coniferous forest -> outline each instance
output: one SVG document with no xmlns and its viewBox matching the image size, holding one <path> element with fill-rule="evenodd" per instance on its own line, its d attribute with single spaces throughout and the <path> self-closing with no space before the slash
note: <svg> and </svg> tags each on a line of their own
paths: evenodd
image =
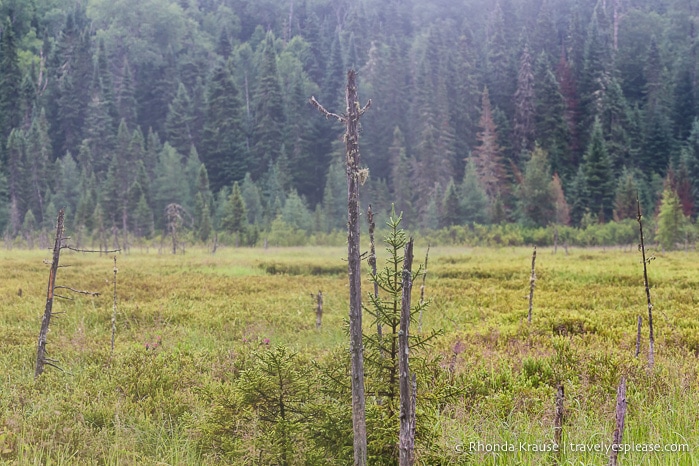
<svg viewBox="0 0 699 466">
<path fill-rule="evenodd" d="M 529 227 L 556 225 L 584 226 L 636 217 L 636 193 L 645 212 L 657 213 L 663 204 L 693 219 L 699 199 L 699 105 L 697 98 L 699 4 L 691 0 L 433 0 L 428 2 L 407 0 L 1 0 L 0 5 L 0 229 L 10 241 L 53 228 L 58 209 L 65 208 L 68 230 L 91 239 L 153 238 L 168 229 L 167 205 L 181 205 L 181 221 L 193 238 L 209 242 L 218 231 L 241 244 L 254 244 L 276 232 L 326 233 L 343 228 L 346 221 L 346 190 L 341 126 L 320 116 L 308 101 L 314 95 L 330 112 L 343 113 L 346 69 L 358 70 L 360 99 L 373 101 L 362 121 L 361 151 L 369 176 L 362 189 L 362 203 L 385 215 L 392 205 L 404 213 L 407 227 L 431 230 L 458 225 L 517 223 Z"/>
</svg>

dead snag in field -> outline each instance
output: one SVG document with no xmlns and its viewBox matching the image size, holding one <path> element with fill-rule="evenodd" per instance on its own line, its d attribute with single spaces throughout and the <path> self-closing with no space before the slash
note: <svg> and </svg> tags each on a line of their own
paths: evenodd
<svg viewBox="0 0 699 466">
<path fill-rule="evenodd" d="M 50 266 L 49 279 L 47 289 L 47 298 L 45 308 L 38 340 L 37 353 L 37 357 L 35 369 L 35 380 L 43 373 L 45 364 L 56 368 L 62 370 L 57 364 L 56 360 L 47 357 L 46 342 L 47 336 L 49 329 L 51 317 L 57 314 L 53 310 L 53 302 L 54 298 L 72 299 L 54 293 L 56 289 L 64 289 L 75 293 L 93 296 L 99 296 L 99 293 L 81 290 L 62 285 L 56 285 L 56 278 L 58 269 L 67 266 L 59 264 L 61 250 L 66 249 L 78 252 L 103 252 L 77 249 L 68 245 L 64 245 L 63 241 L 70 238 L 64 236 L 64 210 L 61 209 L 58 215 L 52 260 Z"/>
<path fill-rule="evenodd" d="M 554 444 L 556 448 L 557 457 L 555 461 L 556 464 L 560 464 L 560 458 L 563 444 L 562 439 L 564 416 L 564 387 L 561 382 L 558 387 L 555 402 L 554 438 Z"/>
<path fill-rule="evenodd" d="M 420 289 L 419 311 L 418 322 L 418 334 L 422 332 L 422 320 L 424 304 L 424 295 L 428 263 L 430 245 L 428 244 L 426 253 L 425 257 L 424 268 L 422 275 L 422 281 Z"/>
<path fill-rule="evenodd" d="M 637 326 L 636 345 L 634 357 L 638 358 L 640 354 L 641 339 L 642 321 L 642 317 L 639 315 L 637 319 Z"/>
<path fill-rule="evenodd" d="M 184 207 L 175 203 L 170 203 L 165 207 L 166 222 L 166 226 L 172 241 L 172 253 L 177 254 L 178 236 L 178 231 L 184 224 L 184 220 L 185 216 L 189 218 L 191 224 L 191 217 Z"/>
<path fill-rule="evenodd" d="M 371 268 L 373 286 L 374 290 L 373 298 L 377 300 L 378 296 L 379 286 L 377 278 L 377 264 L 374 231 L 375 233 L 375 228 L 374 215 L 370 204 L 367 211 L 367 219 L 369 227 L 370 245 L 370 251 L 368 259 L 368 262 Z M 383 338 L 383 332 L 381 322 L 377 319 L 377 337 L 379 341 Z"/>
<path fill-rule="evenodd" d="M 56 277 L 59 266 L 59 261 L 64 229 L 64 210 L 62 209 L 58 213 L 55 240 L 47 290 L 47 297 L 38 342 L 37 357 L 35 371 L 35 378 L 41 375 L 44 369 L 45 364 L 55 366 L 54 361 L 46 358 L 46 340 L 49 328 L 52 312 L 54 294 Z"/>
<path fill-rule="evenodd" d="M 319 290 L 317 295 L 311 294 L 311 298 L 316 301 L 316 330 L 320 330 L 322 324 L 323 304 L 323 297 L 322 292 L 323 291 Z"/>
<path fill-rule="evenodd" d="M 654 335 L 652 305 L 647 270 L 647 263 L 653 258 L 646 258 L 645 246 L 644 241 L 642 217 L 640 203 L 638 196 L 637 197 L 637 220 L 639 225 L 640 241 L 639 248 L 642 253 L 644 282 L 648 313 L 649 337 L 649 343 L 648 364 L 651 369 L 654 364 Z"/>
<path fill-rule="evenodd" d="M 623 435 L 627 405 L 626 396 L 626 379 L 623 375 L 617 390 L 616 407 L 615 413 L 616 421 L 616 425 L 613 436 L 610 457 L 609 466 L 617 466 L 618 462 L 618 451 L 623 439 Z"/>
<path fill-rule="evenodd" d="M 346 145 L 346 170 L 348 186 L 348 266 L 350 297 L 350 306 L 349 315 L 351 366 L 354 458 L 355 465 L 365 466 L 367 462 L 367 452 L 364 375 L 361 292 L 361 261 L 359 211 L 359 187 L 366 179 L 369 171 L 360 168 L 359 137 L 359 120 L 371 104 L 370 99 L 365 107 L 361 107 L 358 98 L 355 70 L 349 70 L 347 74 L 346 103 L 346 112 L 342 116 L 329 112 L 312 96 L 310 102 L 327 118 L 333 118 L 345 125 L 344 141 Z"/>
<path fill-rule="evenodd" d="M 400 411 L 399 454 L 399 466 L 411 466 L 414 462 L 414 423 L 415 415 L 413 407 L 410 370 L 409 365 L 409 327 L 411 315 L 412 272 L 413 252 L 413 240 L 411 237 L 405 248 L 402 278 L 402 294 L 399 338 L 399 377 Z"/>
<path fill-rule="evenodd" d="M 533 303 L 533 299 L 536 277 L 535 269 L 536 253 L 536 246 L 534 246 L 532 257 L 531 271 L 530 280 L 529 307 L 528 312 L 528 323 L 531 323 L 532 319 Z"/>
<path fill-rule="evenodd" d="M 117 259 L 116 254 L 113 259 L 114 261 L 114 266 L 113 273 L 114 271 L 113 282 L 113 308 L 111 324 L 112 324 L 111 343 L 111 352 L 113 355 L 115 342 L 116 326 L 117 304 L 117 271 L 118 273 L 117 264 Z"/>
</svg>

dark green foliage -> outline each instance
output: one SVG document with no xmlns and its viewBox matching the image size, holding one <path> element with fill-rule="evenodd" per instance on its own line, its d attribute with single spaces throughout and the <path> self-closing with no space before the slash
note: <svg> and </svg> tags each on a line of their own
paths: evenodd
<svg viewBox="0 0 699 466">
<path fill-rule="evenodd" d="M 684 231 L 687 224 L 687 220 L 682 211 L 682 206 L 676 192 L 672 188 L 668 187 L 663 192 L 657 220 L 657 238 L 663 249 L 671 250 L 676 248 L 676 244 L 684 239 Z"/>
<path fill-rule="evenodd" d="M 637 168 L 644 206 L 654 209 L 669 168 L 686 175 L 676 189 L 684 207 L 699 202 L 699 164 L 691 149 L 692 125 L 697 114 L 696 49 L 691 2 L 613 2 L 480 0 L 459 5 L 415 4 L 399 0 L 334 3 L 324 0 L 277 5 L 272 0 L 201 1 L 99 1 L 86 5 L 49 4 L 42 0 L 30 5 L 14 0 L 0 6 L 0 151 L 8 193 L 0 208 L 7 213 L 11 232 L 16 235 L 29 208 L 41 226 L 49 202 L 69 204 L 69 219 L 77 219 L 81 196 L 91 212 L 81 211 L 80 222 L 90 223 L 98 197 L 110 190 L 114 193 L 98 201 L 122 208 L 119 215 L 103 210 L 103 221 L 131 229 L 138 199 L 125 200 L 141 160 L 146 173 L 137 180 L 158 225 L 162 220 L 156 193 L 166 191 L 156 170 L 165 141 L 180 154 L 188 192 L 182 194 L 185 209 L 195 212 L 199 163 L 189 157 L 193 145 L 207 169 L 213 193 L 249 174 L 258 191 L 244 188 L 250 224 L 266 231 L 293 189 L 316 214 L 315 222 L 322 231 L 343 227 L 344 179 L 327 182 L 335 155 L 343 153 L 340 126 L 319 117 L 307 100 L 313 95 L 331 112 L 343 114 L 346 67 L 357 68 L 361 97 L 373 101 L 360 126 L 362 163 L 371 171 L 363 196 L 384 211 L 391 202 L 414 224 L 436 227 L 443 218 L 449 182 L 452 178 L 461 202 L 475 206 L 462 222 L 515 221 L 525 152 L 531 152 L 535 143 L 548 153 L 552 174 L 557 174 L 578 223 L 586 210 L 601 222 L 613 217 L 610 208 L 589 205 L 592 187 L 576 183 L 579 167 L 595 185 L 583 156 L 591 145 L 595 118 L 599 121 L 613 175 Z M 67 193 L 53 172 L 54 162 L 69 153 L 100 195 Z M 480 184 L 488 196 L 487 216 L 482 217 L 478 189 L 470 200 L 460 187 L 469 157 L 475 162 Z M 43 110 L 48 137 L 38 144 L 30 129 Z M 489 89 L 490 110 L 486 112 L 478 102 L 484 87 Z M 112 183 L 119 164 L 127 166 L 129 174 Z M 50 149 L 48 163 L 43 151 L 37 164 L 35 145 Z M 573 202 L 573 192 L 589 192 L 586 198 Z"/>
<path fill-rule="evenodd" d="M 180 82 L 175 99 L 169 104 L 167 118 L 165 123 L 166 137 L 168 141 L 179 153 L 184 154 L 189 153 L 193 143 L 191 128 L 193 118 L 190 98 L 184 85 Z"/>
<path fill-rule="evenodd" d="M 369 456 L 372 464 L 395 464 L 398 456 L 397 443 L 399 420 L 399 348 L 398 343 L 400 326 L 404 249 L 408 241 L 407 235 L 400 227 L 402 218 L 392 211 L 387 224 L 389 230 L 384 240 L 387 254 L 384 267 L 379 267 L 376 274 L 370 277 L 379 284 L 379 297 L 371 294 L 365 308 L 372 320 L 369 328 L 376 329 L 379 325 L 382 329 L 381 334 L 373 333 L 365 334 L 365 373 L 367 388 L 367 423 L 373 427 L 368 430 Z M 418 314 L 429 310 L 429 301 L 418 300 L 410 310 L 411 327 L 410 336 L 410 371 L 417 374 L 417 388 L 419 400 L 427 400 L 433 392 L 426 377 L 434 370 L 439 371 L 434 361 L 428 360 L 424 353 L 435 333 L 420 334 L 415 327 Z M 423 429 L 429 415 L 427 410 L 418 411 L 417 422 L 421 436 L 418 441 L 427 446 L 434 440 L 427 429 Z M 413 282 L 421 275 L 422 267 L 415 267 L 412 272 Z"/>
<path fill-rule="evenodd" d="M 488 198 L 479 181 L 476 167 L 472 159 L 469 159 L 466 165 L 465 172 L 461 185 L 461 208 L 464 222 L 471 225 L 475 223 L 484 224 L 488 222 Z"/>
<path fill-rule="evenodd" d="M 520 220 L 526 225 L 533 226 L 545 226 L 556 218 L 555 199 L 551 181 L 550 166 L 547 152 L 537 146 L 532 153 L 530 159 L 526 162 L 522 181 L 518 193 L 519 203 L 518 208 Z"/>
<path fill-rule="evenodd" d="M 9 135 L 12 129 L 20 127 L 21 115 L 21 96 L 22 74 L 19 63 L 17 44 L 17 39 L 10 18 L 2 18 L 2 33 L 0 37 L 0 139 L 4 141 Z"/>
<path fill-rule="evenodd" d="M 259 177 L 266 170 L 270 163 L 276 162 L 279 156 L 282 145 L 283 126 L 285 119 L 281 90 L 277 71 L 274 35 L 270 31 L 266 37 L 255 95 L 255 122 L 253 144 L 253 166 L 251 167 L 253 176 Z"/>
<path fill-rule="evenodd" d="M 231 193 L 227 200 L 223 211 L 223 215 L 221 221 L 221 227 L 226 231 L 236 234 L 243 232 L 247 224 L 247 218 L 245 202 L 241 194 L 240 188 L 237 182 L 235 182 Z"/>
<path fill-rule="evenodd" d="M 611 163 L 603 137 L 600 122 L 596 119 L 581 168 L 584 175 L 585 191 L 583 199 L 583 205 L 602 222 L 610 220 L 612 216 L 614 193 L 614 178 Z"/>
<path fill-rule="evenodd" d="M 242 108 L 238 95 L 238 91 L 227 64 L 221 61 L 216 65 L 210 80 L 207 95 L 207 109 L 202 144 L 201 157 L 209 173 L 212 190 L 217 191 L 223 186 L 242 179 L 250 166 L 248 153 L 243 143 Z"/>
</svg>

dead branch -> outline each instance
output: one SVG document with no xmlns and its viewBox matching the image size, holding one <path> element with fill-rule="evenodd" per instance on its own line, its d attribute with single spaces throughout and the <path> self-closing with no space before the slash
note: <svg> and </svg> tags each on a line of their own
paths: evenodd
<svg viewBox="0 0 699 466">
<path fill-rule="evenodd" d="M 53 288 L 58 289 L 65 289 L 76 293 L 93 296 L 98 296 L 101 294 L 98 292 L 93 292 L 81 290 L 74 289 L 70 287 L 66 286 L 61 286 L 57 285 Z"/>
</svg>

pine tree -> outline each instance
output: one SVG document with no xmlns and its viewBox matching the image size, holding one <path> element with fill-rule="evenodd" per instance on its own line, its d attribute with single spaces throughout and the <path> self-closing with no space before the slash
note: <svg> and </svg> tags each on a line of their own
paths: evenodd
<svg viewBox="0 0 699 466">
<path fill-rule="evenodd" d="M 257 185 L 252 179 L 251 175 L 247 173 L 241 184 L 241 193 L 245 202 L 247 213 L 247 220 L 250 225 L 262 225 L 264 220 L 264 209 L 262 201 L 262 196 L 259 188 Z"/>
<path fill-rule="evenodd" d="M 51 170 L 53 152 L 48 132 L 48 124 L 45 113 L 42 109 L 38 116 L 33 119 L 32 124 L 26 137 L 25 168 L 25 176 L 24 181 L 27 185 L 27 207 L 35 212 L 38 223 L 44 223 L 44 216 L 52 183 Z"/>
<path fill-rule="evenodd" d="M 137 103 L 135 99 L 135 93 L 133 77 L 127 57 L 125 55 L 122 70 L 122 76 L 121 83 L 116 94 L 116 103 L 118 116 L 119 120 L 124 120 L 129 128 L 137 128 L 137 117 L 136 113 L 137 107 Z"/>
<path fill-rule="evenodd" d="M 479 181 L 477 169 L 473 159 L 469 158 L 466 165 L 465 172 L 460 188 L 461 209 L 464 221 L 471 225 L 476 224 L 484 224 L 488 222 L 488 198 Z"/>
<path fill-rule="evenodd" d="M 7 171 L 9 180 L 8 191 L 10 206 L 10 231 L 13 236 L 17 235 L 20 230 L 22 220 L 26 211 L 26 204 L 28 196 L 27 190 L 28 188 L 27 184 L 22 181 L 25 179 L 27 169 L 25 155 L 27 142 L 24 132 L 20 129 L 13 129 L 10 134 L 7 140 Z"/>
<path fill-rule="evenodd" d="M 505 190 L 504 179 L 505 181 L 505 170 L 502 163 L 502 158 L 499 146 L 497 140 L 497 129 L 493 119 L 489 97 L 488 88 L 485 87 L 482 96 L 481 116 L 479 123 L 481 130 L 477 135 L 478 145 L 474 151 L 473 155 L 473 159 L 478 175 L 479 181 L 486 193 L 491 203 L 497 198 L 501 198 Z"/>
<path fill-rule="evenodd" d="M 570 222 L 570 209 L 566 200 L 565 197 L 561 181 L 557 173 L 554 173 L 551 183 L 551 188 L 554 200 L 555 214 L 555 223 L 559 225 L 568 225 Z"/>
<path fill-rule="evenodd" d="M 590 213 L 588 202 L 589 197 L 588 186 L 582 164 L 580 165 L 576 174 L 570 184 L 570 188 L 568 192 L 570 209 L 570 215 L 571 223 L 576 226 L 579 226 L 584 215 Z"/>
<path fill-rule="evenodd" d="M 313 218 L 305 203 L 293 189 L 287 197 L 286 201 L 280 213 L 281 220 L 286 224 L 298 230 L 310 233 L 313 226 Z"/>
<path fill-rule="evenodd" d="M 600 222 L 611 220 L 612 216 L 614 193 L 614 187 L 613 182 L 614 176 L 603 136 L 600 122 L 596 118 L 589 143 L 581 166 L 584 173 L 586 188 L 585 206 L 592 213 L 598 216 Z"/>
<path fill-rule="evenodd" d="M 562 174 L 567 177 L 572 177 L 575 167 L 570 148 L 570 133 L 569 126 L 566 122 L 566 105 L 557 80 L 550 67 L 549 62 L 544 54 L 540 54 L 536 64 L 535 97 L 535 124 L 538 144 L 548 152 L 552 170 Z"/>
<path fill-rule="evenodd" d="M 614 220 L 635 219 L 637 215 L 637 201 L 640 189 L 632 171 L 624 167 L 617 184 L 614 205 Z"/>
<path fill-rule="evenodd" d="M 185 206 L 191 205 L 189 184 L 182 165 L 182 156 L 166 142 L 161 152 L 156 170 L 157 175 L 154 183 L 156 187 L 154 209 L 157 227 L 162 227 L 165 213 L 165 209 L 168 204 L 174 203 Z"/>
<path fill-rule="evenodd" d="M 226 231 L 238 235 L 243 232 L 247 224 L 246 217 L 247 217 L 245 204 L 238 183 L 235 182 L 231 193 L 226 202 L 221 220 L 221 227 Z"/>
<path fill-rule="evenodd" d="M 166 139 L 170 144 L 174 148 L 181 154 L 188 154 L 193 143 L 193 139 L 191 131 L 192 115 L 192 110 L 190 98 L 184 85 L 180 82 L 178 88 L 177 93 L 173 101 L 168 105 L 168 112 L 165 124 L 166 135 Z"/>
<path fill-rule="evenodd" d="M 344 160 L 339 157 L 335 157 L 335 161 L 331 164 L 326 177 L 326 184 L 324 189 L 323 202 L 323 210 L 327 226 L 329 230 L 337 229 L 339 230 L 346 226 L 347 219 L 346 190 L 346 178 L 344 165 Z"/>
<path fill-rule="evenodd" d="M 452 178 L 447 186 L 442 202 L 441 215 L 441 227 L 448 227 L 454 225 L 458 225 L 462 223 L 461 201 L 459 198 L 459 192 Z"/>
<path fill-rule="evenodd" d="M 275 43 L 274 34 L 270 31 L 266 36 L 261 65 L 258 77 L 258 84 L 255 95 L 255 122 L 253 144 L 254 163 L 252 176 L 261 176 L 269 165 L 277 161 L 282 144 L 282 134 L 285 118 L 281 90 L 276 62 Z"/>
<path fill-rule="evenodd" d="M 0 39 L 0 140 L 4 142 L 14 128 L 19 128 L 21 121 L 21 98 L 22 73 L 19 64 L 19 60 L 17 46 L 14 29 L 9 17 L 6 17 L 4 22 Z"/>
<path fill-rule="evenodd" d="M 513 153 L 515 162 L 522 157 L 523 150 L 529 152 L 534 148 L 535 132 L 536 128 L 535 123 L 535 109 L 534 76 L 532 69 L 532 61 L 530 56 L 528 43 L 525 42 L 521 57 L 516 90 L 514 96 L 515 112 L 513 130 Z"/>
<path fill-rule="evenodd" d="M 231 75 L 229 68 L 225 63 L 219 62 L 214 69 L 209 85 L 207 96 L 207 111 L 202 143 L 201 157 L 208 170 L 211 184 L 213 191 L 218 191 L 223 186 L 242 179 L 250 166 L 248 155 L 244 145 L 244 136 L 241 109 L 241 104 L 238 98 L 238 90 Z"/>
<path fill-rule="evenodd" d="M 520 220 L 526 225 L 545 226 L 552 220 L 556 218 L 556 210 L 554 194 L 551 183 L 550 166 L 548 160 L 548 155 L 544 150 L 537 146 L 531 154 L 531 158 L 525 163 L 524 175 L 518 190 L 518 207 Z"/>
<path fill-rule="evenodd" d="M 663 192 L 657 222 L 657 238 L 659 242 L 665 250 L 671 250 L 676 248 L 676 244 L 682 240 L 684 235 L 684 229 L 686 228 L 687 220 L 683 213 L 679 198 L 676 193 L 668 186 Z"/>
</svg>

